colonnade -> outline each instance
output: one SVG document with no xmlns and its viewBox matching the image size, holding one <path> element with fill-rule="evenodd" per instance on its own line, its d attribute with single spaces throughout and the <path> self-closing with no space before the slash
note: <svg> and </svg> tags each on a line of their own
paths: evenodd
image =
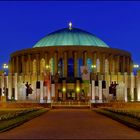
<svg viewBox="0 0 140 140">
<path fill-rule="evenodd" d="M 139 86 L 140 82 L 140 73 L 139 73 L 135 76 L 132 72 L 129 76 L 127 73 L 122 74 L 118 73 L 117 75 L 105 75 L 104 79 L 100 74 L 100 78 L 98 78 L 98 85 L 95 84 L 95 79 L 91 81 L 92 82 L 88 84 L 89 89 L 91 86 L 91 89 L 88 95 L 87 95 L 89 100 L 94 103 L 97 102 L 103 102 L 108 101 L 106 100 L 110 98 L 111 95 L 111 99 L 113 99 L 111 94 L 109 94 L 109 87 L 112 81 L 116 81 L 118 85 L 116 89 L 116 100 L 119 101 L 123 101 L 127 102 L 128 100 L 131 101 L 140 101 L 140 90 Z M 8 76 L 3 76 L 5 75 L 0 76 L 0 92 L 2 97 L 7 96 L 11 101 L 12 97 L 16 100 L 22 100 L 26 101 L 26 90 L 24 93 L 23 87 L 24 89 L 26 83 L 22 82 L 26 81 L 30 82 L 23 76 L 19 76 L 16 72 L 13 76 L 10 72 Z M 32 80 L 31 82 L 32 86 L 34 92 L 29 96 L 32 101 L 36 101 L 45 102 L 43 101 L 51 102 L 51 100 L 56 99 L 57 99 L 58 95 L 58 89 L 61 89 L 63 94 L 63 98 L 64 102 L 66 99 L 66 95 L 68 86 L 65 80 L 63 80 L 62 85 L 58 88 L 58 84 L 50 84 L 50 87 L 43 84 L 43 80 L 41 78 L 40 81 L 40 87 L 41 88 L 37 89 L 36 84 L 36 80 Z M 73 85 L 76 98 L 76 100 L 79 100 L 79 96 L 83 85 L 80 84 L 80 81 L 77 80 Z M 6 88 L 8 92 L 7 93 L 9 94 L 4 93 L 4 87 Z M 105 87 L 102 86 L 103 82 L 101 81 L 105 81 L 106 85 Z M 98 99 L 95 98 L 98 97 Z M 130 99 L 127 98 L 131 97 L 130 98 Z M 23 98 L 20 97 L 22 96 Z"/>
<path fill-rule="evenodd" d="M 115 55 L 111 54 L 97 52 L 91 53 L 84 51 L 80 53 L 77 51 L 65 51 L 61 53 L 60 53 L 57 51 L 56 51 L 51 54 L 49 52 L 32 54 L 27 53 L 27 54 L 12 56 L 10 62 L 10 72 L 13 73 L 22 73 L 24 74 L 33 73 L 33 61 L 36 61 L 35 66 L 36 64 L 36 73 L 40 74 L 42 72 L 41 69 L 40 64 L 41 66 L 41 59 L 44 59 L 44 67 L 47 65 L 49 65 L 49 61 L 52 57 L 54 63 L 54 67 L 53 68 L 54 74 L 58 73 L 58 64 L 61 57 L 63 61 L 63 77 L 67 77 L 68 71 L 68 59 L 71 58 L 73 59 L 74 69 L 74 77 L 78 77 L 78 71 L 77 73 L 78 64 L 78 60 L 81 59 L 82 59 L 84 67 L 86 64 L 87 66 L 87 59 L 89 59 L 93 62 L 92 63 L 94 70 L 95 73 L 112 73 L 116 74 L 119 72 L 123 73 L 125 72 L 130 73 L 132 70 L 132 62 L 130 57 L 128 56 Z"/>
</svg>

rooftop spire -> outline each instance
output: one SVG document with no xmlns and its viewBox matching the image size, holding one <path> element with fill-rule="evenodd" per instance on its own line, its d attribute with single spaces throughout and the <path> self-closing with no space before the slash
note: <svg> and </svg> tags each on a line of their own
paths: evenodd
<svg viewBox="0 0 140 140">
<path fill-rule="evenodd" d="M 69 28 L 71 31 L 72 27 L 72 22 L 69 22 Z"/>
</svg>

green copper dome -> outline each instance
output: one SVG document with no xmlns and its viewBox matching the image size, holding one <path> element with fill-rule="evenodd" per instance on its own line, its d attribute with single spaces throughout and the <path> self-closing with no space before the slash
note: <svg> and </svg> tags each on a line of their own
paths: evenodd
<svg viewBox="0 0 140 140">
<path fill-rule="evenodd" d="M 61 29 L 51 33 L 47 35 L 36 43 L 33 47 L 39 47 L 56 46 L 89 46 L 106 47 L 110 47 L 100 39 L 94 35 L 88 32 L 77 28 L 73 28 L 69 29 L 70 28 L 63 28 L 65 29 Z"/>
</svg>

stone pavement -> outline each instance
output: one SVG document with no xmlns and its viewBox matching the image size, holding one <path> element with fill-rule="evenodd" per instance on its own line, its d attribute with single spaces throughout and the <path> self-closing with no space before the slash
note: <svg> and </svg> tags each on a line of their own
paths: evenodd
<svg viewBox="0 0 140 140">
<path fill-rule="evenodd" d="M 135 138 L 140 139 L 140 132 L 139 132 L 111 119 L 101 115 L 94 112 L 89 109 L 54 109 L 44 114 L 43 115 L 23 124 L 23 125 L 17 127 L 11 130 L 6 132 L 0 133 L 0 139 L 52 139 L 137 139 Z"/>
</svg>

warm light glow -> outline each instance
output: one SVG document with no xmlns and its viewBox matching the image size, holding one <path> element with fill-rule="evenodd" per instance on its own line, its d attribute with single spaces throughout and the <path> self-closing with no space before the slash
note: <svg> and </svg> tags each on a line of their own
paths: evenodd
<svg viewBox="0 0 140 140">
<path fill-rule="evenodd" d="M 49 65 L 46 65 L 46 69 L 49 69 Z"/>
<path fill-rule="evenodd" d="M 69 22 L 69 28 L 71 31 L 72 27 L 72 22 Z"/>
<path fill-rule="evenodd" d="M 96 68 L 96 65 L 91 65 L 91 68 Z"/>
<path fill-rule="evenodd" d="M 139 65 L 135 64 L 132 66 L 135 68 L 139 68 Z"/>
<path fill-rule="evenodd" d="M 64 86 L 62 90 L 64 93 L 66 90 L 66 88 Z"/>
<path fill-rule="evenodd" d="M 78 88 L 77 86 L 76 91 L 79 92 L 80 90 L 79 86 Z"/>
<path fill-rule="evenodd" d="M 8 69 L 8 65 L 5 63 L 4 62 L 3 67 L 4 69 Z"/>
</svg>

